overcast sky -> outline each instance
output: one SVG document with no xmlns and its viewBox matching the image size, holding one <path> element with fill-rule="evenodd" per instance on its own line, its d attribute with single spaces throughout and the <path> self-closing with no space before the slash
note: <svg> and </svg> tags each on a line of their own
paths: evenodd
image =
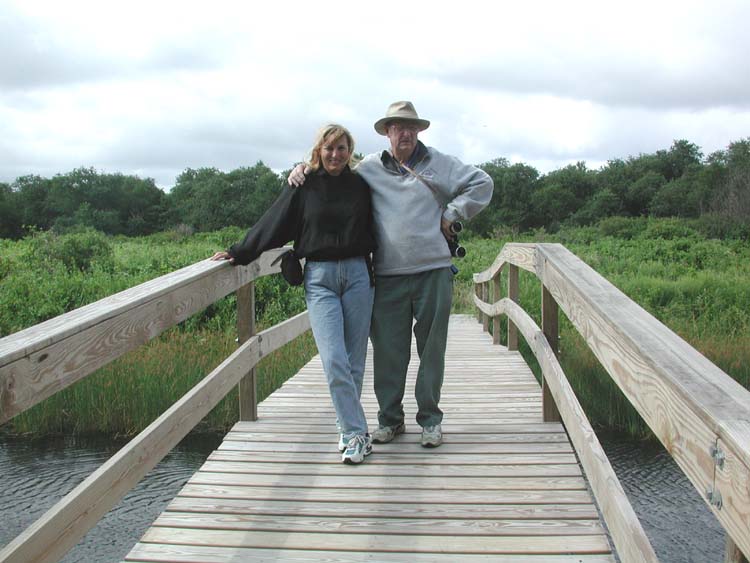
<svg viewBox="0 0 750 563">
<path fill-rule="evenodd" d="M 270 0 L 258 2 L 131 0 L 127 2 L 0 0 L 0 181 L 10 182 L 27 173 L 50 177 L 82 166 L 151 178 L 167 190 L 185 168 L 214 167 L 226 171 L 261 161 L 279 171 L 304 158 L 318 127 L 336 121 L 351 129 L 360 152 L 380 151 L 387 143 L 371 127 L 392 101 L 408 99 L 432 126 L 419 137 L 426 143 L 475 165 L 499 157 L 532 165 L 543 173 L 581 160 L 594 170 L 610 160 L 668 149 L 675 139 L 688 139 L 708 154 L 750 135 L 750 0 L 674 1 L 578 1 L 452 2 L 379 0 L 365 3 Z"/>
</svg>

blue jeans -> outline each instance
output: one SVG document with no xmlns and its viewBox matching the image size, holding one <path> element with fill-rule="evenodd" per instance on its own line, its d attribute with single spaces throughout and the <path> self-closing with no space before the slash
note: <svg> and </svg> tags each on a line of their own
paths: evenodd
<svg viewBox="0 0 750 563">
<path fill-rule="evenodd" d="M 360 401 L 374 293 L 364 257 L 358 257 L 334 261 L 307 261 L 305 267 L 305 293 L 311 326 L 327 379 L 330 393 L 342 434 L 347 441 L 356 435 L 364 435 L 368 431 L 366 418 Z"/>
</svg>

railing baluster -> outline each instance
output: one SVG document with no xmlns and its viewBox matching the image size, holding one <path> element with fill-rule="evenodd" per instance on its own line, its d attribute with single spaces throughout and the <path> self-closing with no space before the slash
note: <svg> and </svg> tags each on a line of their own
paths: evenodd
<svg viewBox="0 0 750 563">
<path fill-rule="evenodd" d="M 481 298 L 486 304 L 489 300 L 489 284 L 490 283 L 486 282 L 481 284 Z M 482 317 L 482 323 L 484 332 L 489 332 L 489 319 L 490 319 L 489 315 L 483 314 Z"/>
<path fill-rule="evenodd" d="M 275 249 L 262 255 L 253 265 L 233 268 L 226 264 L 204 260 L 0 339 L 0 389 L 6 386 L 6 373 L 28 375 L 12 381 L 21 388 L 11 397 L 1 396 L 0 421 L 5 421 L 147 341 L 233 291 L 238 295 L 238 342 L 245 343 L 138 435 L 16 538 L 0 549 L 0 562 L 56 562 L 110 509 L 235 387 L 240 389 L 240 420 L 257 420 L 256 375 L 248 366 L 255 366 L 260 358 L 278 349 L 311 328 L 305 312 L 259 334 L 256 339 L 254 283 L 245 281 L 279 272 L 271 264 L 284 249 Z M 55 358 L 57 366 L 38 372 L 34 364 L 48 357 Z"/>
<path fill-rule="evenodd" d="M 750 537 L 747 526 L 750 502 L 746 484 L 750 473 L 750 452 L 745 421 L 750 420 L 750 396 L 740 383 L 721 370 L 560 244 L 506 244 L 489 269 L 473 274 L 478 314 L 499 315 L 516 306 L 510 298 L 488 305 L 484 304 L 479 286 L 494 279 L 502 268 L 513 264 L 534 274 L 542 283 L 542 332 L 548 354 L 559 355 L 559 311 L 563 312 L 572 326 L 583 336 L 585 343 L 629 401 L 664 444 L 671 447 L 675 437 L 679 437 L 680 447 L 667 449 L 700 493 L 710 492 L 711 509 L 728 534 L 724 563 L 747 563 L 750 558 Z M 548 422 L 561 421 L 546 379 L 543 384 L 543 421 Z M 727 460 L 720 474 L 716 472 L 716 453 L 706 444 L 708 436 L 712 445 L 721 446 Z M 541 336 L 535 332 L 531 342 L 523 324 L 516 324 L 533 350 Z M 632 551 L 626 542 L 625 551 Z"/>
<path fill-rule="evenodd" d="M 544 285 L 542 285 L 542 330 L 556 357 L 559 357 L 559 332 L 558 305 L 554 298 Z M 559 412 L 554 400 L 549 390 L 547 383 L 543 380 L 542 384 L 543 400 L 542 410 L 544 422 L 558 422 L 561 420 Z"/>
<path fill-rule="evenodd" d="M 517 303 L 519 302 L 519 273 L 518 266 L 510 264 L 508 274 L 508 295 L 509 299 Z M 508 318 L 507 331 L 507 350 L 514 351 L 518 350 L 518 332 L 517 328 L 510 318 Z"/>
<path fill-rule="evenodd" d="M 502 283 L 500 271 L 493 279 L 492 291 L 492 298 L 493 304 L 502 298 Z M 492 320 L 493 326 L 493 344 L 498 345 L 501 343 L 500 338 L 500 330 L 501 320 L 500 315 L 495 315 Z"/>
<path fill-rule="evenodd" d="M 482 284 L 476 284 L 475 282 L 474 288 L 475 296 L 480 299 L 482 298 L 481 287 Z M 477 314 L 476 312 L 478 322 L 481 323 L 483 318 L 483 314 L 481 310 L 477 308 Z"/>
<path fill-rule="evenodd" d="M 256 334 L 255 311 L 255 283 L 251 282 L 237 289 L 237 316 L 238 342 L 240 346 Z M 257 421 L 257 394 L 256 371 L 253 367 L 238 385 L 239 405 L 239 421 Z"/>
</svg>

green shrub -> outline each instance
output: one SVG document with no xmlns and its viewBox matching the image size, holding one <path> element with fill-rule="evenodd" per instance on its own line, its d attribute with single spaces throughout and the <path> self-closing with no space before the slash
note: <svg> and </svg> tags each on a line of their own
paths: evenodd
<svg viewBox="0 0 750 563">
<path fill-rule="evenodd" d="M 507 241 L 561 243 L 743 385 L 750 384 L 750 247 L 744 240 L 710 240 L 700 235 L 693 222 L 612 218 L 585 228 L 566 227 L 554 235 L 543 230 L 522 235 L 506 232 L 494 239 L 462 237 L 461 241 L 468 251 L 466 258 L 454 261 L 460 270 L 455 279 L 453 312 L 474 314 L 472 275 L 489 267 Z M 84 429 L 131 433 L 174 401 L 172 387 L 190 371 L 190 386 L 234 349 L 236 318 L 236 298 L 230 294 L 161 336 L 156 343 L 143 346 L 105 368 L 106 377 L 93 376 L 67 390 L 39 407 L 40 417 L 30 417 L 23 431 Z M 103 271 L 92 258 L 90 271 L 71 270 L 48 248 L 58 242 L 50 233 L 39 233 L 20 241 L 0 241 L 0 337 L 206 258 L 240 239 L 245 231 L 236 227 L 190 236 L 162 233 L 140 238 L 112 237 L 105 239 L 113 250 L 114 271 Z M 561 315 L 561 342 L 563 366 L 589 418 L 598 426 L 626 429 L 636 435 L 648 432 L 642 422 L 598 363 L 571 324 Z M 269 327 L 305 309 L 303 289 L 288 286 L 279 276 L 268 276 L 256 281 L 256 311 L 259 328 Z M 540 320 L 540 284 L 533 274 L 521 271 L 519 278 L 520 303 L 539 324 Z M 210 426 L 231 424 L 236 403 L 232 397 L 216 408 L 223 413 Z M 298 362 L 290 348 L 278 353 L 279 360 Z M 141 410 L 150 412 L 140 423 L 129 419 L 130 413 Z M 535 362 L 523 341 L 520 350 L 534 370 Z M 128 403 L 116 412 L 107 410 L 113 403 Z M 507 271 L 502 272 L 503 292 L 507 292 Z M 315 346 L 307 342 L 305 354 L 312 354 Z M 500 334 L 504 337 L 506 323 L 503 318 Z M 206 361 L 187 357 L 194 352 Z M 87 420 L 87 412 L 98 413 Z"/>
<path fill-rule="evenodd" d="M 70 271 L 90 272 L 96 267 L 104 271 L 112 272 L 114 268 L 114 254 L 113 249 L 106 236 L 99 232 L 92 229 L 85 229 L 57 236 L 53 231 L 31 233 L 27 258 L 32 264 L 40 264 L 52 269 L 55 262 L 60 262 Z"/>
<path fill-rule="evenodd" d="M 572 252 L 745 387 L 750 386 L 750 369 L 747 362 L 750 339 L 750 246 L 743 240 L 706 240 L 690 227 L 692 222 L 667 219 L 650 219 L 648 232 L 629 239 L 606 236 L 591 237 L 591 228 L 566 228 L 554 235 L 542 231 L 515 237 L 514 242 L 562 242 Z M 592 354 L 570 322 L 561 314 L 560 332 L 563 367 L 589 419 L 598 427 L 622 430 L 634 436 L 649 435 L 648 428 Z M 467 239 L 464 243 L 468 252 L 465 259 L 457 263 L 462 272 L 457 276 L 454 294 L 454 312 L 474 314 L 472 273 L 486 270 L 508 240 Z M 519 278 L 520 304 L 540 324 L 540 284 L 533 274 L 521 272 Z M 619 222 L 616 218 L 612 225 L 622 225 L 625 233 L 633 223 L 646 226 L 646 221 L 637 219 Z M 522 341 L 520 350 L 533 370 L 535 361 Z M 502 272 L 503 297 L 507 291 L 507 274 Z M 501 334 L 504 335 L 505 319 L 501 323 Z"/>
<path fill-rule="evenodd" d="M 659 239 L 668 240 L 687 237 L 696 238 L 704 238 L 696 230 L 691 227 L 687 221 L 676 218 L 667 218 L 663 219 L 649 219 L 641 233 L 639 238 L 646 239 Z"/>
<path fill-rule="evenodd" d="M 643 231 L 646 222 L 644 218 L 638 217 L 637 218 L 617 216 L 613 216 L 601 220 L 598 224 L 598 229 L 602 236 L 606 236 L 625 239 L 629 240 L 635 238 Z"/>
<path fill-rule="evenodd" d="M 706 238 L 727 239 L 734 239 L 747 241 L 750 240 L 750 218 L 745 218 L 744 221 L 733 217 L 711 213 L 702 215 L 698 218 L 690 221 L 689 224 L 697 231 L 703 234 Z"/>
<path fill-rule="evenodd" d="M 12 270 L 12 264 L 10 259 L 1 254 L 0 255 L 0 281 L 10 274 Z"/>
</svg>

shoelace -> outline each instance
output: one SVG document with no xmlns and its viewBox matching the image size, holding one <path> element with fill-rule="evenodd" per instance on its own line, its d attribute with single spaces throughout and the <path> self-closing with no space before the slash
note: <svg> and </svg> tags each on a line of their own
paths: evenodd
<svg viewBox="0 0 750 563">
<path fill-rule="evenodd" d="M 350 439 L 347 445 L 347 450 L 350 449 L 356 448 L 358 444 L 362 444 L 364 447 L 366 444 L 366 439 L 364 436 L 360 435 L 356 435 Z"/>
</svg>

